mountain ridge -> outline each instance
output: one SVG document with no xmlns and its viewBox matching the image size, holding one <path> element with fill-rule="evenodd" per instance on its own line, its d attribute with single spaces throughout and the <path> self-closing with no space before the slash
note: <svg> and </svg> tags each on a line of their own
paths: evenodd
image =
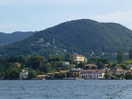
<svg viewBox="0 0 132 99">
<path fill-rule="evenodd" d="M 47 55 L 45 56 L 52 54 L 63 54 L 67 52 L 74 53 L 79 53 L 83 54 L 90 55 L 91 52 L 98 53 L 96 54 L 104 52 L 107 53 L 113 53 L 119 51 L 128 51 L 132 49 L 132 30 L 131 30 L 120 24 L 116 23 L 103 23 L 88 19 L 82 19 L 78 20 L 68 21 L 60 24 L 53 27 L 51 27 L 41 31 L 39 31 L 34 34 L 27 39 L 24 40 L 13 44 L 9 46 L 6 46 L 0 49 L 0 54 L 3 55 L 5 54 L 10 55 L 18 55 L 23 54 L 25 55 L 38 54 Z M 18 52 L 15 54 L 13 53 Z"/>
<path fill-rule="evenodd" d="M 25 39 L 30 36 L 34 34 L 34 32 L 29 32 L 31 31 L 27 32 L 25 32 L 15 31 L 17 32 L 9 33 L 0 32 L 0 39 L 1 37 L 0 42 L 0 46 L 1 46 L 14 43 L 14 42 L 18 42 L 24 39 Z"/>
</svg>

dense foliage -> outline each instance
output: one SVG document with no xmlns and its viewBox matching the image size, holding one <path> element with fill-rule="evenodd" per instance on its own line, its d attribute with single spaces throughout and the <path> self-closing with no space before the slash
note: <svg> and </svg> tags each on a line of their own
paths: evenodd
<svg viewBox="0 0 132 99">
<path fill-rule="evenodd" d="M 70 68 L 68 67 L 64 67 L 63 64 L 64 61 L 68 61 L 71 64 L 75 64 L 75 68 L 78 68 L 89 69 L 85 67 L 87 66 L 85 65 L 90 64 L 95 64 L 99 67 L 92 69 L 103 69 L 110 68 L 108 69 L 115 67 L 113 66 L 118 66 L 122 68 L 124 70 L 129 70 L 128 64 L 127 61 L 124 61 L 119 63 L 117 57 L 117 61 L 114 62 L 109 60 L 105 58 L 90 58 L 89 57 L 88 62 L 80 62 L 78 65 L 77 62 L 74 62 L 70 55 L 66 54 L 68 55 L 55 56 L 57 55 L 49 55 L 51 56 L 47 59 L 43 56 L 39 55 L 27 56 L 9 57 L 0 57 L 0 79 L 19 79 L 19 75 L 22 70 L 28 70 L 29 74 L 28 75 L 28 79 L 36 78 L 37 75 L 44 75 L 48 73 L 60 72 L 58 71 L 63 70 L 70 70 Z M 65 77 L 73 77 L 70 72 L 66 72 L 68 73 L 63 73 L 55 74 L 55 78 L 57 79 L 61 79 Z M 132 78 L 131 74 L 129 74 L 125 76 L 121 75 L 114 75 L 117 77 L 123 77 L 127 79 L 132 79 Z M 106 73 L 105 77 L 108 78 L 110 78 L 110 74 L 108 73 Z M 132 59 L 131 62 L 132 64 Z"/>
<path fill-rule="evenodd" d="M 70 70 L 70 68 L 63 67 L 62 65 L 63 61 L 67 61 L 67 59 L 70 63 L 75 64 L 75 67 L 78 68 L 84 68 L 85 70 L 85 66 L 87 63 L 82 63 L 78 64 L 71 59 L 70 57 L 66 57 L 66 54 L 65 56 L 63 55 L 59 56 L 53 55 L 49 56 L 51 57 L 47 59 L 43 56 L 38 55 L 35 55 L 31 56 L 26 56 L 10 57 L 4 57 L 6 58 L 1 57 L 0 60 L 0 78 L 9 79 L 18 79 L 19 77 L 19 73 L 24 69 L 29 71 L 28 79 L 31 79 L 36 77 L 36 75 L 41 75 L 49 73 L 57 72 L 61 70 Z M 103 64 L 108 63 L 108 60 L 106 59 L 98 58 L 100 59 L 96 58 L 96 61 L 96 62 L 92 60 L 95 60 L 95 59 L 91 59 L 91 62 L 90 59 L 88 63 L 92 62 L 96 63 L 96 65 L 99 61 L 100 62 Z M 61 74 L 56 74 L 55 77 L 61 79 L 59 78 L 67 77 L 65 76 L 69 77 L 71 76 L 68 72 L 67 74 L 59 73 Z"/>
<path fill-rule="evenodd" d="M 20 42 L 14 43 L 14 44 L 3 47 L 0 49 L 0 53 L 2 56 L 4 55 L 8 56 L 25 55 L 40 54 L 45 56 L 46 57 L 51 54 L 63 54 L 68 52 L 73 53 L 80 53 L 84 55 L 90 55 L 92 52 L 92 55 L 99 55 L 99 56 L 104 52 L 103 56 L 104 55 L 110 55 L 110 53 L 112 53 L 120 51 L 124 52 L 126 51 L 128 52 L 131 48 L 132 50 L 132 31 L 125 27 L 119 24 L 113 23 L 101 23 L 91 20 L 87 19 L 83 19 L 81 20 L 77 20 L 66 22 L 45 30 L 37 32 L 33 35 L 27 39 L 24 40 Z"/>
<path fill-rule="evenodd" d="M 0 42 L 0 46 L 10 44 L 16 42 L 18 42 L 29 37 L 30 36 L 34 34 L 34 32 L 17 32 L 11 33 L 9 34 L 0 32 L 0 39 L 1 37 Z"/>
</svg>

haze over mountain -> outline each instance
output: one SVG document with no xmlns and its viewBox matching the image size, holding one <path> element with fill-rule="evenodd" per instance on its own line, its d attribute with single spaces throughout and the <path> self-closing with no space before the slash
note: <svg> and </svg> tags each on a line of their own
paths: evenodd
<svg viewBox="0 0 132 99">
<path fill-rule="evenodd" d="M 113 53 L 118 51 L 122 51 L 126 52 L 132 49 L 132 31 L 129 29 L 119 24 L 115 23 L 103 23 L 87 19 L 79 19 L 81 20 L 76 20 L 65 22 L 55 26 L 42 31 L 37 32 L 33 35 L 26 39 L 22 41 L 14 43 L 14 44 L 6 46 L 0 49 L 0 54 L 3 55 L 24 55 L 39 54 L 47 56 L 51 54 L 63 54 L 67 52 L 76 53 L 80 53 L 84 55 L 88 55 L 94 52 L 96 54 L 104 52 L 105 53 Z"/>
<path fill-rule="evenodd" d="M 1 32 L 0 33 L 0 46 L 6 45 L 9 44 L 16 42 L 18 42 L 32 35 L 33 34 L 35 33 L 33 32 L 14 32 L 9 34 Z"/>
</svg>

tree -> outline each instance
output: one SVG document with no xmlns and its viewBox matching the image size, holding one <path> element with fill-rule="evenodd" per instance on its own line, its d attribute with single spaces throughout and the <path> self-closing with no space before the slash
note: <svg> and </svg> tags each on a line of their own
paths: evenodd
<svg viewBox="0 0 132 99">
<path fill-rule="evenodd" d="M 73 77 L 72 73 L 70 72 L 68 72 L 66 73 L 67 77 Z"/>
<path fill-rule="evenodd" d="M 132 74 L 126 74 L 125 77 L 125 79 L 132 79 Z"/>
<path fill-rule="evenodd" d="M 34 69 L 39 69 L 44 62 L 45 62 L 45 58 L 42 56 L 37 55 L 35 56 L 30 57 L 29 61 L 29 65 Z"/>
<path fill-rule="evenodd" d="M 59 74 L 55 74 L 55 78 L 58 79 L 62 79 L 66 77 L 67 76 L 66 73 L 57 73 Z"/>
<path fill-rule="evenodd" d="M 85 68 L 86 64 L 87 63 L 81 62 L 77 65 L 77 68 Z"/>
<path fill-rule="evenodd" d="M 37 73 L 36 72 L 35 70 L 31 69 L 29 69 L 28 78 L 29 79 L 36 78 Z"/>
<path fill-rule="evenodd" d="M 122 63 L 124 59 L 124 55 L 123 52 L 118 52 L 117 55 L 117 62 L 121 63 L 121 61 Z"/>
<path fill-rule="evenodd" d="M 48 59 L 48 62 L 53 61 L 57 61 L 61 62 L 62 61 L 64 56 L 63 55 L 59 56 L 57 56 L 53 54 L 49 56 L 51 57 Z"/>
<path fill-rule="evenodd" d="M 17 69 L 13 69 L 10 73 L 10 79 L 18 79 L 19 77 L 19 71 Z"/>
<path fill-rule="evenodd" d="M 49 63 L 45 63 L 47 64 L 43 64 L 40 69 L 42 71 L 46 73 L 53 72 L 55 71 L 54 67 Z"/>
<path fill-rule="evenodd" d="M 119 74 L 115 76 L 119 78 L 124 78 L 124 75 L 123 74 Z"/>
<path fill-rule="evenodd" d="M 119 65 L 123 68 L 122 69 L 128 70 L 129 69 L 128 66 L 127 66 L 124 64 Z"/>
<path fill-rule="evenodd" d="M 98 65 L 98 69 L 104 69 L 105 66 L 104 65 L 100 60 L 97 64 Z"/>
<path fill-rule="evenodd" d="M 109 79 L 110 78 L 110 74 L 109 73 L 105 73 L 105 75 L 104 75 L 106 79 Z"/>
<path fill-rule="evenodd" d="M 25 57 L 22 55 L 18 57 L 18 62 L 25 63 L 26 61 Z"/>
<path fill-rule="evenodd" d="M 18 79 L 19 77 L 19 72 L 17 68 L 16 67 L 12 67 L 12 66 L 6 70 L 5 73 L 5 79 Z"/>
<path fill-rule="evenodd" d="M 129 53 L 129 59 L 132 59 L 132 50 L 130 50 Z"/>
</svg>

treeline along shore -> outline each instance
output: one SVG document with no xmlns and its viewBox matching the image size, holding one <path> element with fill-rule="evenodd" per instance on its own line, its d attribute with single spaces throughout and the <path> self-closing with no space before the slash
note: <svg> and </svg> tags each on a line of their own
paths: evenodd
<svg viewBox="0 0 132 99">
<path fill-rule="evenodd" d="M 38 55 L 27 56 L 7 57 L 0 57 L 0 79 L 3 80 L 15 80 L 22 79 L 20 80 L 43 79 L 88 79 L 132 79 L 132 51 L 129 51 L 129 56 L 126 60 L 124 57 L 124 56 L 123 52 L 118 52 L 116 58 L 116 60 L 110 60 L 105 58 L 93 57 L 89 58 L 77 53 L 73 54 L 68 54 L 57 56 L 59 55 L 50 55 L 50 57 L 46 59 L 44 56 Z"/>
</svg>

